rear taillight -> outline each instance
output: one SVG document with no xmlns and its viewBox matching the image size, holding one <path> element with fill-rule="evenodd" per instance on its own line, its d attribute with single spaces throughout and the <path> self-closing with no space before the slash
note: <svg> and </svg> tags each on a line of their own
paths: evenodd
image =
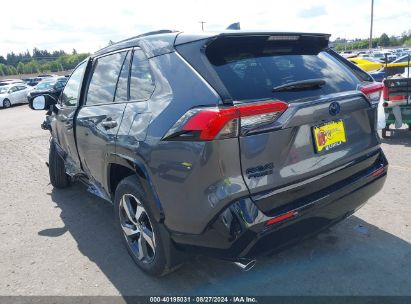
<svg viewBox="0 0 411 304">
<path fill-rule="evenodd" d="M 375 104 L 379 102 L 381 95 L 381 91 L 383 90 L 384 86 L 382 83 L 378 82 L 374 82 L 363 86 L 360 88 L 361 92 L 365 94 L 368 97 L 372 104 Z"/>
<path fill-rule="evenodd" d="M 221 139 L 237 137 L 240 133 L 245 133 L 250 130 L 271 124 L 276 121 L 281 114 L 288 108 L 288 104 L 280 101 L 272 101 L 268 102 L 223 107 L 212 107 L 191 109 L 180 118 L 164 137 L 164 140 L 184 140 L 207 141 L 215 139 Z"/>
</svg>

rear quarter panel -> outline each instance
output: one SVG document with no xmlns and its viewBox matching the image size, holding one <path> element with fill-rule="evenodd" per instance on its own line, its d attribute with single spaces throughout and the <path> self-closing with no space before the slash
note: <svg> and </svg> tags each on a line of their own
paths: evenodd
<svg viewBox="0 0 411 304">
<path fill-rule="evenodd" d="M 237 196 L 249 194 L 241 174 L 238 146 L 238 138 L 211 142 L 196 142 L 162 141 L 162 138 L 181 116 L 191 108 L 199 106 L 215 106 L 220 102 L 220 98 L 198 74 L 175 52 L 151 58 L 150 62 L 156 84 L 155 92 L 147 103 L 147 108 L 130 126 L 123 121 L 137 112 L 137 104 L 128 104 L 117 136 L 116 155 L 139 160 L 144 163 L 165 215 L 165 224 L 171 230 L 176 232 L 197 234 L 202 232 L 208 223 L 229 201 Z M 139 125 L 135 126 L 136 121 Z"/>
</svg>

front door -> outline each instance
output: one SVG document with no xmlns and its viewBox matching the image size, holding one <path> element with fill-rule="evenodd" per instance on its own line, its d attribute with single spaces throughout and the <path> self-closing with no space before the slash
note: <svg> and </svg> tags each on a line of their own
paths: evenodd
<svg viewBox="0 0 411 304">
<path fill-rule="evenodd" d="M 83 77 L 87 64 L 87 60 L 77 67 L 70 77 L 68 81 L 56 107 L 57 112 L 54 119 L 51 124 L 53 136 L 56 140 L 56 142 L 67 154 L 66 160 L 74 164 L 77 168 L 81 167 L 76 147 L 74 127 L 74 118 L 79 103 L 81 87 L 82 85 Z"/>
<path fill-rule="evenodd" d="M 127 50 L 109 54 L 93 59 L 93 70 L 85 97 L 85 101 L 76 118 L 76 132 L 77 144 L 81 162 L 84 170 L 94 185 L 105 190 L 108 194 L 107 175 L 107 162 L 109 155 L 115 152 L 115 139 L 122 120 L 123 114 L 128 98 L 128 83 L 130 64 L 130 52 Z"/>
</svg>

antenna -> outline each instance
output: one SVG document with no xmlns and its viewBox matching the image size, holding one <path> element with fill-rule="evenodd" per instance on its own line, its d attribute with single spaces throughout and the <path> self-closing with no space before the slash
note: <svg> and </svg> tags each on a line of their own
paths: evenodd
<svg viewBox="0 0 411 304">
<path fill-rule="evenodd" d="M 203 21 L 198 22 L 201 23 L 201 28 L 203 32 L 204 30 L 204 24 L 207 22 Z"/>
</svg>

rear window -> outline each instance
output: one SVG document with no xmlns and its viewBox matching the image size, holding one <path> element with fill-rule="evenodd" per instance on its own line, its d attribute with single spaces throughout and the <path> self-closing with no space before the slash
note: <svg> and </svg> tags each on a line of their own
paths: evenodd
<svg viewBox="0 0 411 304">
<path fill-rule="evenodd" d="M 325 50 L 327 46 L 327 42 L 324 37 L 315 37 L 295 38 L 296 36 L 287 39 L 280 36 L 243 36 L 241 37 L 226 37 L 217 39 L 206 48 L 206 55 L 213 68 L 234 100 L 277 98 L 281 100 L 288 101 L 346 91 L 355 90 L 360 81 L 346 66 Z M 324 86 L 300 90 L 273 92 L 273 88 L 289 83 L 320 78 L 326 82 Z"/>
</svg>

